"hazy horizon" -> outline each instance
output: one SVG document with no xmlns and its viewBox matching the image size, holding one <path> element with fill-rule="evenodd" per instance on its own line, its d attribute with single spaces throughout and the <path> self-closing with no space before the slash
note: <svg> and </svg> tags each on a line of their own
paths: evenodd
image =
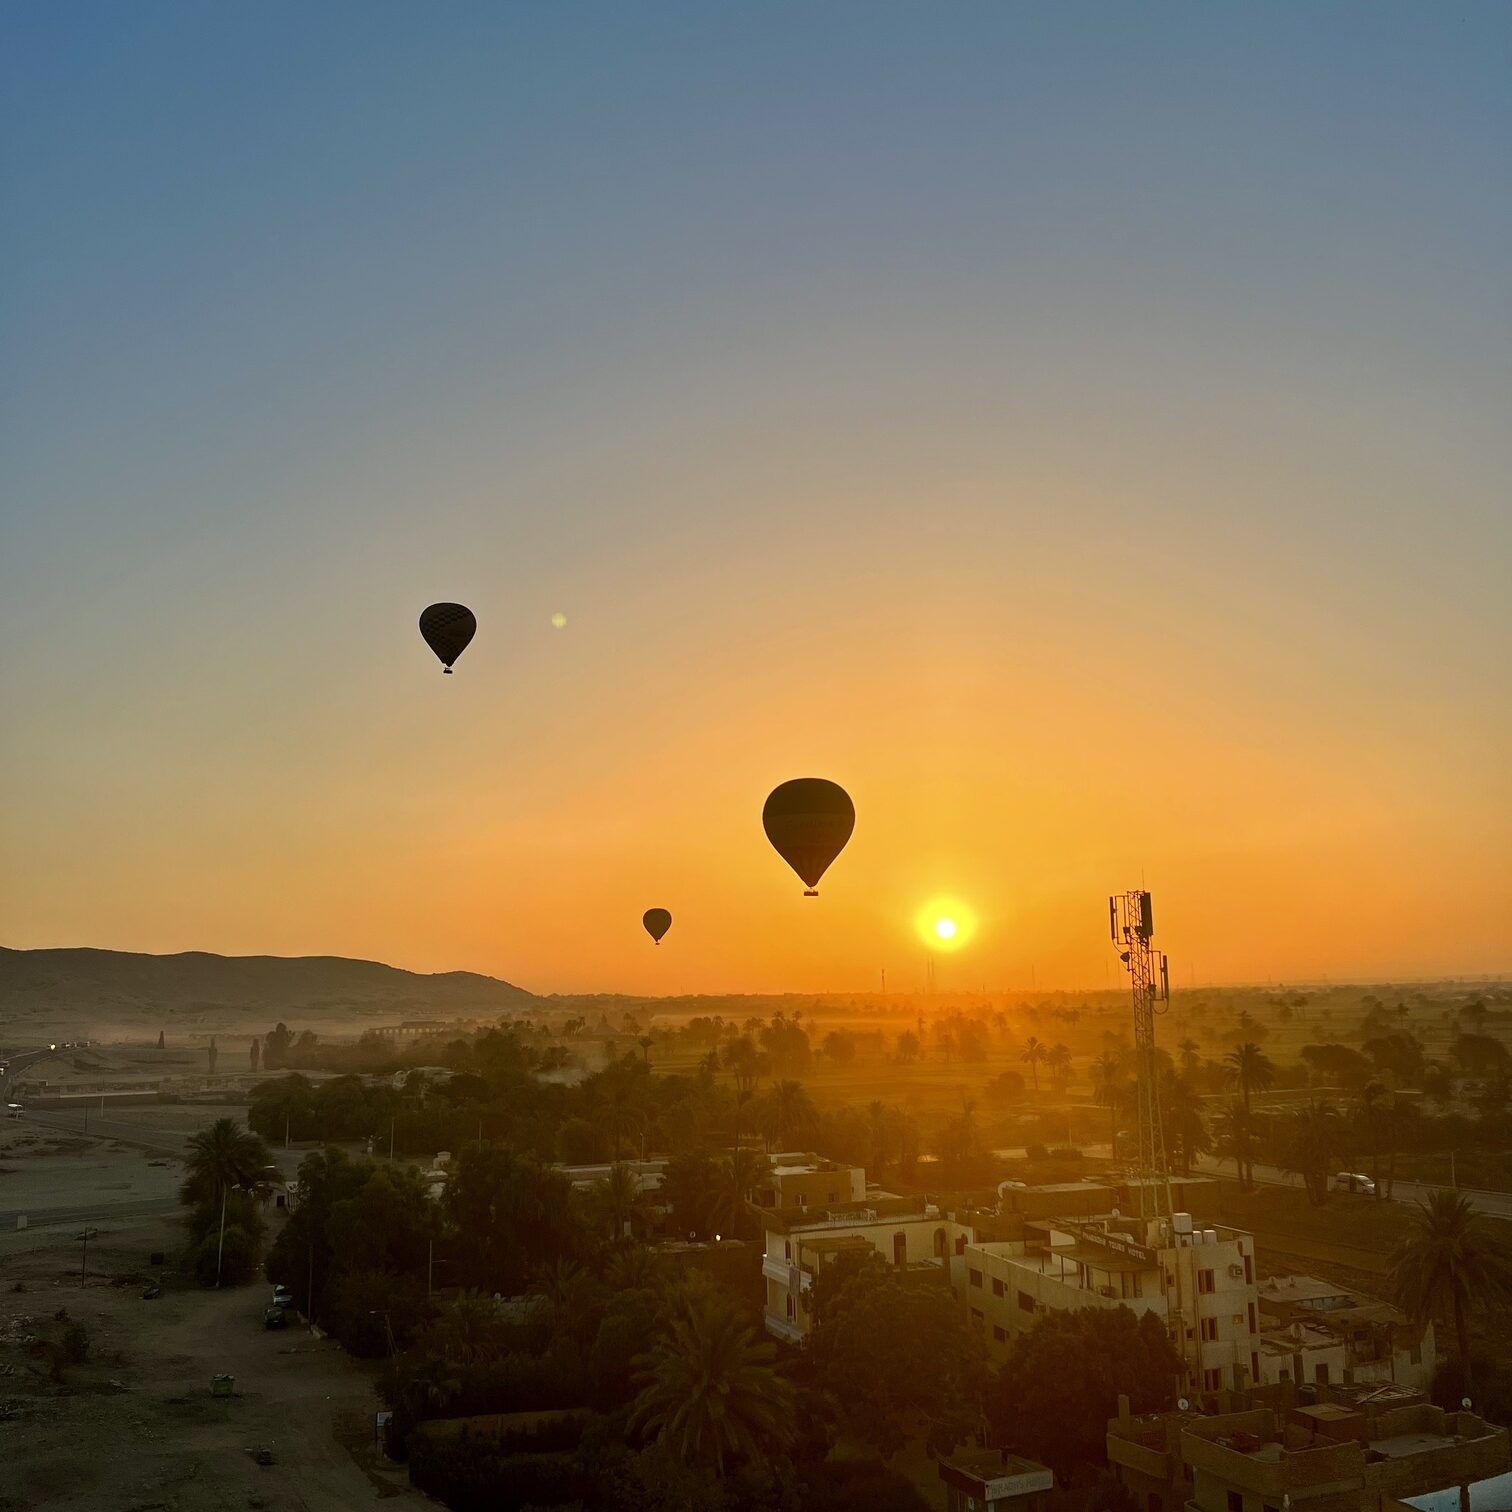
<svg viewBox="0 0 1512 1512">
<path fill-rule="evenodd" d="M 1512 451 L 1507 254 L 1512 245 L 1512 10 L 1492 5 L 1240 9 L 848 5 L 802 10 L 326 6 L 12 9 L 0 19 L 0 197 L 9 230 L 0 437 L 1 908 L 11 946 L 348 955 L 420 970 L 477 970 L 541 992 L 823 992 L 920 987 L 932 952 L 940 991 L 1118 987 L 1105 896 L 1146 884 L 1174 983 L 1447 978 L 1508 972 L 1512 894 Z M 806 774 L 836 779 L 856 800 L 856 834 L 811 900 L 765 842 L 760 807 L 775 783 Z M 449 678 L 419 640 L 415 618 L 434 599 L 470 604 L 481 628 Z M 952 956 L 922 938 L 919 919 L 944 910 L 976 922 Z M 640 928 L 649 906 L 675 916 L 659 948 Z"/>
</svg>

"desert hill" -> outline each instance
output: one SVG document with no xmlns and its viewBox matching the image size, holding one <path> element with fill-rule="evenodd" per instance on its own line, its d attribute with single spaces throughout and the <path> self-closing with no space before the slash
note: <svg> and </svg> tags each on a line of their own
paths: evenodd
<svg viewBox="0 0 1512 1512">
<path fill-rule="evenodd" d="M 503 980 L 467 972 L 422 975 L 370 961 L 336 957 L 229 957 L 197 951 L 163 956 L 85 948 L 18 950 L 0 947 L 0 1038 L 15 1040 L 18 1030 L 33 1024 L 61 1034 L 72 1029 L 92 1035 L 168 1024 L 205 1029 L 264 1028 L 281 1019 L 334 1033 L 409 1018 L 476 1018 L 490 1020 L 534 1006 L 534 995 Z"/>
</svg>

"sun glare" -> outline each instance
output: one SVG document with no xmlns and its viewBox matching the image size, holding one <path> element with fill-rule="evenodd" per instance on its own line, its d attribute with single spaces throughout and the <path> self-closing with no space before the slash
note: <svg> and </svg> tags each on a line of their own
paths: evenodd
<svg viewBox="0 0 1512 1512">
<path fill-rule="evenodd" d="M 977 923 L 975 912 L 955 897 L 935 897 L 928 900 L 915 915 L 915 927 L 920 938 L 933 950 L 952 952 L 960 949 L 969 943 L 975 934 Z"/>
</svg>

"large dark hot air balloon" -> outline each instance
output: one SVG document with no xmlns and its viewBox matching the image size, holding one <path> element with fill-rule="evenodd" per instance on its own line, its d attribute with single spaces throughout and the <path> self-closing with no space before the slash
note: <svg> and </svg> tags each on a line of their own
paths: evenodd
<svg viewBox="0 0 1512 1512">
<path fill-rule="evenodd" d="M 650 908 L 643 916 L 643 925 L 655 943 L 659 944 L 672 925 L 672 916 L 669 911 L 663 908 Z"/>
<path fill-rule="evenodd" d="M 763 826 L 770 843 L 806 884 L 805 896 L 817 896 L 817 882 L 847 843 L 855 827 L 855 809 L 849 795 L 835 783 L 821 778 L 798 778 L 779 785 L 767 798 L 763 811 Z"/>
<path fill-rule="evenodd" d="M 476 619 L 472 611 L 462 605 L 453 603 L 435 603 L 426 608 L 420 616 L 419 627 L 423 638 L 442 663 L 444 672 L 450 675 L 453 664 L 470 643 L 477 629 Z"/>
</svg>

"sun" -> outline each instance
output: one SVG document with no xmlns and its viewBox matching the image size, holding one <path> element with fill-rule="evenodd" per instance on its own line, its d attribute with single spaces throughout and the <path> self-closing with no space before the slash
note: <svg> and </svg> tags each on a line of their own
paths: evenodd
<svg viewBox="0 0 1512 1512">
<path fill-rule="evenodd" d="M 957 897 L 937 896 L 928 900 L 918 909 L 914 919 L 915 927 L 920 938 L 932 951 L 953 952 L 962 949 L 971 942 L 976 932 L 977 920 L 975 912 Z"/>
</svg>

